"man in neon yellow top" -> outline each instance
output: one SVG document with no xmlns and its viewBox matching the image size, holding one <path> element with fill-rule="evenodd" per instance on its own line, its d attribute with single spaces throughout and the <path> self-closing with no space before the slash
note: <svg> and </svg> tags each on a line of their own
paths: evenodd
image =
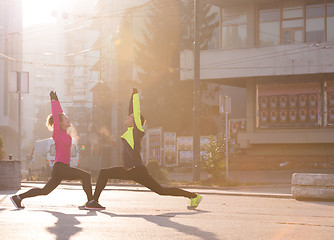
<svg viewBox="0 0 334 240">
<path fill-rule="evenodd" d="M 159 195 L 182 196 L 190 199 L 189 210 L 196 209 L 202 198 L 199 194 L 186 191 L 178 188 L 164 187 L 157 182 L 149 173 L 145 166 L 144 166 L 140 155 L 141 147 L 141 141 L 145 134 L 143 127 L 145 120 L 140 111 L 140 103 L 137 89 L 135 87 L 132 91 L 129 107 L 129 114 L 125 122 L 128 129 L 121 137 L 123 145 L 122 150 L 122 154 L 124 166 L 122 167 L 116 167 L 104 169 L 100 171 L 96 185 L 95 192 L 92 200 L 86 203 L 85 209 L 94 210 L 102 210 L 106 208 L 97 203 L 100 195 L 107 183 L 108 179 L 132 180 L 148 188 Z"/>
<path fill-rule="evenodd" d="M 140 153 L 141 149 L 141 141 L 145 134 L 144 131 L 143 126 L 145 123 L 144 117 L 140 114 L 140 105 L 138 93 L 136 89 L 134 89 L 131 98 L 129 106 L 129 113 L 128 117 L 125 122 L 125 124 L 128 128 L 126 132 L 121 137 L 123 144 L 122 154 L 124 166 L 125 169 L 130 169 L 134 167 L 143 166 L 143 165 Z"/>
</svg>

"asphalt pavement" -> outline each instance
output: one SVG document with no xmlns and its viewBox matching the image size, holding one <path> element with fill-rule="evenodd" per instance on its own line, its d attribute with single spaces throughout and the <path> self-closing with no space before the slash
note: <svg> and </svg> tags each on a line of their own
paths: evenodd
<svg viewBox="0 0 334 240">
<path fill-rule="evenodd" d="M 35 187 L 43 187 L 45 182 L 22 181 L 20 190 L 0 190 L 0 240 L 15 239 L 22 240 L 30 239 L 83 240 L 90 239 L 198 239 L 207 240 L 233 239 L 265 239 L 303 240 L 308 239 L 317 240 L 332 239 L 334 235 L 334 217 L 333 212 L 334 202 L 310 201 L 296 201 L 291 194 L 291 177 L 294 171 L 230 171 L 229 178 L 237 184 L 232 187 L 190 186 L 193 177 L 191 172 L 185 173 L 175 172 L 167 174 L 171 182 L 186 190 L 199 193 L 203 196 L 203 200 L 197 210 L 189 211 L 186 207 L 188 200 L 181 197 L 159 196 L 141 185 L 130 182 L 109 183 L 101 195 L 100 202 L 107 209 L 102 211 L 84 211 L 76 208 L 85 202 L 85 195 L 80 182 L 64 181 L 50 195 L 24 199 L 23 204 L 27 207 L 23 210 L 16 210 L 10 200 L 11 195 L 21 193 Z M 303 170 L 298 172 L 333 173 L 332 170 Z M 201 179 L 208 178 L 206 174 L 201 174 Z"/>
<path fill-rule="evenodd" d="M 204 188 L 184 188 L 189 191 L 199 192 L 203 195 L 203 200 L 196 211 L 190 211 L 186 208 L 188 200 L 182 197 L 160 196 L 139 185 L 117 185 L 109 184 L 101 194 L 100 203 L 107 208 L 102 211 L 92 211 L 80 210 L 76 207 L 85 202 L 85 195 L 79 183 L 64 182 L 48 195 L 25 199 L 22 203 L 27 207 L 23 210 L 16 210 L 9 199 L 11 195 L 23 192 L 35 187 L 43 187 L 44 183 L 23 182 L 21 190 L 0 190 L 0 240 L 13 239 L 17 240 L 38 239 L 48 240 L 135 239 L 158 239 L 162 240 L 179 239 L 219 240 L 224 239 L 238 240 L 248 239 L 300 240 L 310 239 L 315 240 L 332 239 L 334 235 L 334 219 L 333 212 L 334 202 L 306 201 L 297 201 L 276 190 L 277 196 L 273 194 L 273 185 L 267 185 L 267 190 L 262 194 L 257 186 L 249 186 L 249 189 L 231 188 L 226 189 Z"/>
</svg>

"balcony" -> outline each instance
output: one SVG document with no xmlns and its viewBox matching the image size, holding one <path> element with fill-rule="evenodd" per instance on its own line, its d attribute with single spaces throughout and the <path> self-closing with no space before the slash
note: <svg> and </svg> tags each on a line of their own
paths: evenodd
<svg viewBox="0 0 334 240">
<path fill-rule="evenodd" d="M 243 78 L 291 75 L 315 74 L 320 73 L 334 73 L 334 55 L 330 43 L 312 44 L 304 44 L 294 44 L 265 47 L 258 47 L 238 49 L 223 49 L 205 50 L 201 51 L 200 63 L 201 67 L 200 72 L 200 78 L 203 80 L 230 80 L 229 84 L 234 85 L 232 79 Z M 193 50 L 184 50 L 180 55 L 180 80 L 193 80 Z"/>
</svg>

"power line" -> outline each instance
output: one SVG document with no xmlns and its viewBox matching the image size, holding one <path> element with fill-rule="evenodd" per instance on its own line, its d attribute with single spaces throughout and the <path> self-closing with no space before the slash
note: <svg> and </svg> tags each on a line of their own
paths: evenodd
<svg viewBox="0 0 334 240">
<path fill-rule="evenodd" d="M 204 67 L 207 67 L 219 65 L 225 64 L 223 65 L 230 64 L 236 64 L 253 61 L 258 60 L 262 60 L 270 58 L 286 56 L 290 55 L 299 54 L 305 52 L 309 52 L 318 50 L 322 50 L 324 48 L 316 48 L 309 50 L 308 47 L 312 46 L 313 45 L 309 45 L 298 48 L 286 50 L 264 54 L 259 55 L 240 58 L 238 59 L 228 60 L 220 62 L 212 63 L 204 65 Z M 303 48 L 307 48 L 306 50 L 301 51 L 297 51 L 295 50 L 305 49 Z M 280 54 L 283 53 L 285 54 Z"/>
</svg>

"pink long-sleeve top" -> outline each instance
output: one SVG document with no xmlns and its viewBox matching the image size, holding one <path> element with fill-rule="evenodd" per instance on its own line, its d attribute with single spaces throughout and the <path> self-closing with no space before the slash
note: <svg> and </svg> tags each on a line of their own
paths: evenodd
<svg viewBox="0 0 334 240">
<path fill-rule="evenodd" d="M 59 101 L 51 101 L 52 114 L 53 116 L 54 121 L 52 138 L 54 139 L 55 143 L 55 150 L 56 154 L 55 159 L 55 163 L 57 162 L 61 162 L 66 164 L 70 164 L 71 148 L 72 143 L 72 139 L 70 135 L 68 134 L 66 130 L 65 130 L 60 127 L 60 123 L 59 114 L 63 112 Z"/>
</svg>

